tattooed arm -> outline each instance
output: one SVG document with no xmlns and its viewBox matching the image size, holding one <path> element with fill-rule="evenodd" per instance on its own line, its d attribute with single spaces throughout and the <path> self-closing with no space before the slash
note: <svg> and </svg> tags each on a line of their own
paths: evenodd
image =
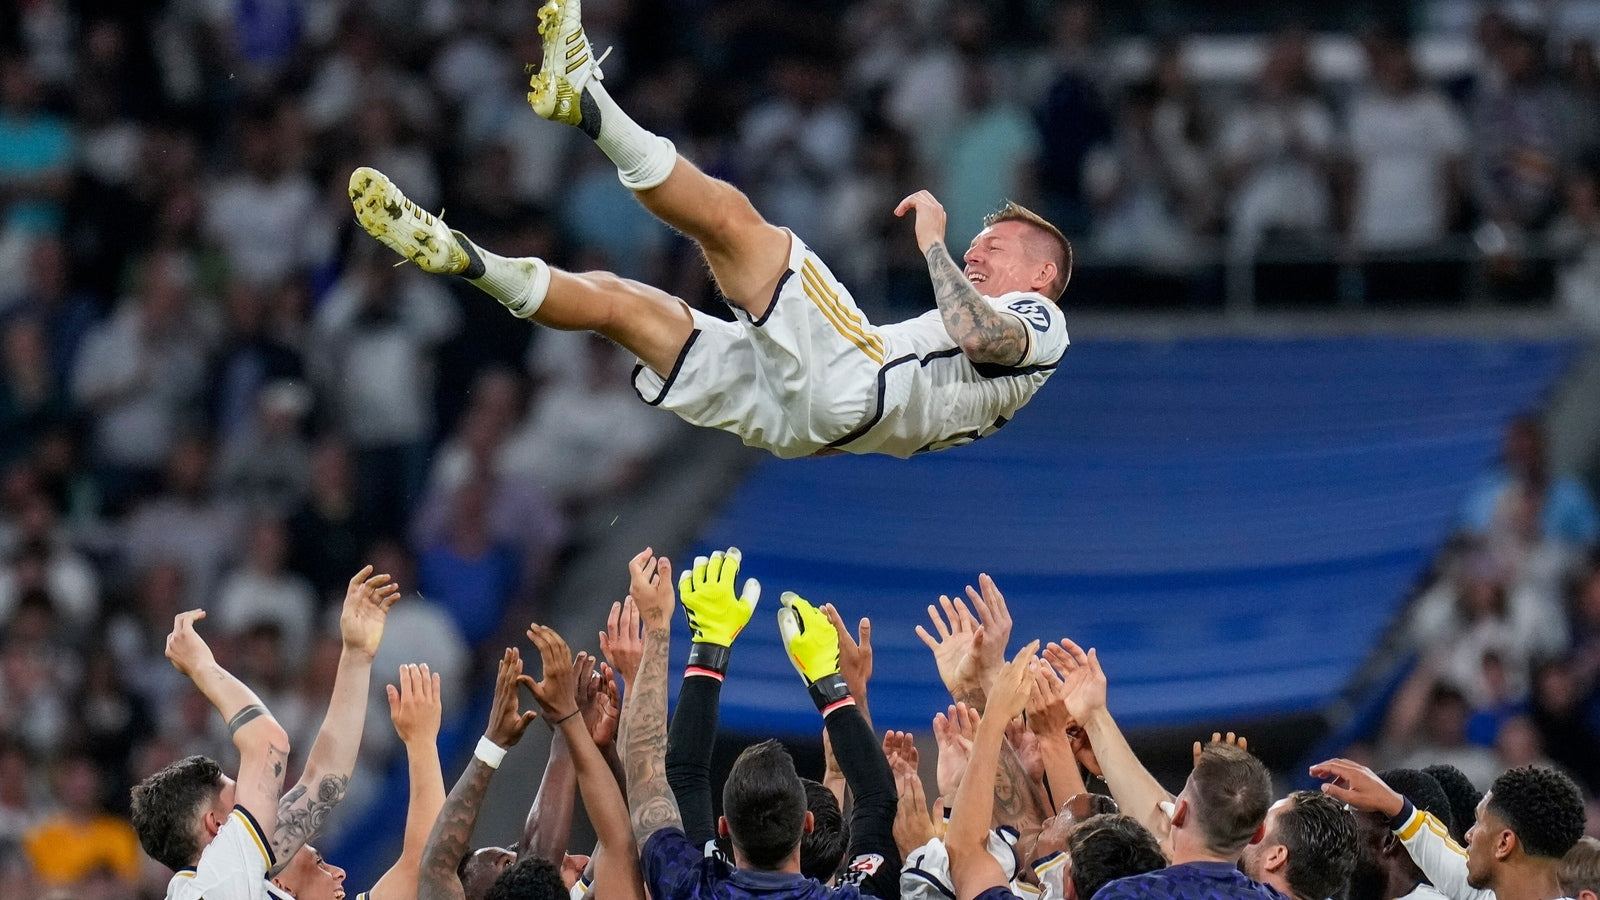
<svg viewBox="0 0 1600 900">
<path fill-rule="evenodd" d="M 271 833 L 275 822 L 275 802 L 282 785 L 289 749 L 288 735 L 251 689 L 217 663 L 208 646 L 195 630 L 194 623 L 206 616 L 203 610 L 195 610 L 178 614 L 166 644 L 166 656 L 180 672 L 187 676 L 227 721 L 233 742 L 241 754 L 236 787 L 236 804 L 246 810 L 265 833 Z"/>
<path fill-rule="evenodd" d="M 666 775 L 668 660 L 670 645 L 670 620 L 674 604 L 670 561 L 654 557 L 648 548 L 630 561 L 630 589 L 645 628 L 644 652 L 639 671 L 623 704 L 621 728 L 624 764 L 628 786 L 628 802 L 635 841 L 641 849 L 653 832 L 668 828 L 682 829 L 681 815 Z"/>
<path fill-rule="evenodd" d="M 428 837 L 418 875 L 417 900 L 464 900 L 464 890 L 456 871 L 469 851 L 469 842 L 490 781 L 498 764 L 491 766 L 475 752 L 466 769 L 450 792 Z M 518 650 L 507 648 L 498 666 L 494 699 L 485 738 L 504 751 L 518 743 L 537 714 L 520 710 L 518 687 L 522 674 L 522 663 Z"/>
<path fill-rule="evenodd" d="M 271 844 L 278 863 L 270 874 L 277 874 L 318 831 L 330 813 L 343 800 L 356 762 L 365 722 L 372 662 L 380 643 L 388 610 L 399 597 L 399 589 L 386 574 L 373 575 L 370 565 L 350 579 L 340 619 L 342 649 L 328 710 L 307 758 L 300 781 L 279 800 Z"/>
<path fill-rule="evenodd" d="M 917 242 L 926 259 L 943 323 L 951 338 L 972 362 L 1016 366 L 1026 358 L 1029 348 L 1029 333 L 1019 317 L 995 310 L 967 278 L 944 243 L 946 215 L 942 206 L 928 191 L 919 191 L 903 200 L 894 212 L 900 216 L 914 209 Z"/>
</svg>

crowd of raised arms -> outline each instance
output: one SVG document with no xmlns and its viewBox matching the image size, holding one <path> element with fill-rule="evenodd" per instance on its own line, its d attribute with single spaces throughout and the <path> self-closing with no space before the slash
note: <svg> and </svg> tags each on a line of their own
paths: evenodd
<svg viewBox="0 0 1600 900">
<path fill-rule="evenodd" d="M 1529 766 L 1507 770 L 1482 797 L 1450 766 L 1377 772 L 1338 758 L 1310 767 L 1322 789 L 1278 796 L 1266 768 L 1232 732 L 1193 743 L 1193 771 L 1174 797 L 1141 765 L 1115 722 L 1100 658 L 1064 636 L 1015 634 L 1004 596 L 987 575 L 963 597 L 940 597 L 918 635 L 931 651 L 952 705 L 932 713 L 938 772 L 932 789 L 922 780 L 921 749 L 905 732 L 874 733 L 868 702 L 873 659 L 867 618 L 852 633 L 839 610 L 783 592 L 775 613 L 786 650 L 823 722 L 826 767 L 819 782 L 800 777 L 784 745 L 769 739 L 743 749 L 722 787 L 722 816 L 714 814 L 711 758 L 723 680 L 737 675 L 736 640 L 757 610 L 761 587 L 753 578 L 738 587 L 741 554 L 734 548 L 699 558 L 675 580 L 671 563 L 648 548 L 629 561 L 629 594 L 613 607 L 597 655 L 572 651 L 563 636 L 536 622 L 526 632 L 540 676 L 527 675 L 521 650 L 507 647 L 499 662 L 488 725 L 466 769 L 446 796 L 436 744 L 441 714 L 439 675 L 407 665 L 388 691 L 393 723 L 409 755 L 410 795 L 401 857 L 361 900 L 743 900 L 851 900 L 862 895 L 913 900 L 1221 898 L 1529 900 L 1594 899 L 1600 890 L 1600 842 L 1587 837 L 1579 787 L 1555 768 Z M 241 761 L 232 778 L 204 756 L 184 759 L 147 778 L 133 789 L 133 821 L 146 852 L 176 872 L 166 894 L 172 900 L 258 898 L 342 899 L 345 873 L 309 844 L 348 788 L 359 744 L 372 662 L 400 588 L 368 567 L 351 579 L 339 621 L 342 651 L 326 718 L 294 786 L 282 789 L 291 751 L 287 734 L 255 694 L 217 661 L 196 629 L 203 610 L 177 615 L 165 654 L 224 717 Z M 500 762 L 540 719 L 553 731 L 549 760 L 522 837 L 513 847 L 471 847 L 475 821 Z M 589 856 L 567 846 L 576 790 L 598 839 Z M 681 604 L 693 638 L 686 654 L 670 645 L 672 616 Z M 684 664 L 676 707 L 667 707 L 675 662 Z"/>
</svg>

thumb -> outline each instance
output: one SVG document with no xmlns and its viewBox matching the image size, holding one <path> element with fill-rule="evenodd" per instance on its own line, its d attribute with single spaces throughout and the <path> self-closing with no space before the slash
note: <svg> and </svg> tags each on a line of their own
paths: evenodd
<svg viewBox="0 0 1600 900">
<path fill-rule="evenodd" d="M 758 604 L 761 593 L 761 586 L 757 579 L 750 578 L 746 580 L 740 600 L 753 611 Z"/>
</svg>

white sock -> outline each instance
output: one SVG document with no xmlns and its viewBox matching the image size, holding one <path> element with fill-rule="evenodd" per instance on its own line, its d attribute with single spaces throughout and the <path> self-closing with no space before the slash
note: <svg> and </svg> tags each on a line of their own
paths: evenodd
<svg viewBox="0 0 1600 900">
<path fill-rule="evenodd" d="M 525 319 L 532 317 L 543 303 L 550 283 L 550 269 L 547 263 L 535 257 L 517 258 L 506 258 L 480 248 L 462 238 L 463 244 L 482 267 L 482 275 L 467 278 L 474 285 L 496 299 L 516 316 Z M 468 272 L 472 272 L 477 266 L 469 263 Z"/>
<path fill-rule="evenodd" d="M 678 157 L 672 142 L 645 129 L 632 120 L 610 96 L 599 81 L 592 80 L 584 87 L 584 93 L 599 111 L 600 128 L 594 138 L 598 146 L 617 167 L 620 181 L 631 190 L 643 190 L 655 187 L 664 182 L 671 173 Z"/>
</svg>

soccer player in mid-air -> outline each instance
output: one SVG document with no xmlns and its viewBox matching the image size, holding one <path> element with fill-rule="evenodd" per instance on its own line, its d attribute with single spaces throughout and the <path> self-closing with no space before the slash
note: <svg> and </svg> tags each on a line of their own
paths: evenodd
<svg viewBox="0 0 1600 900">
<path fill-rule="evenodd" d="M 520 317 L 560 330 L 594 330 L 638 356 L 633 385 L 645 402 L 671 410 L 693 424 L 726 430 L 785 459 L 836 452 L 910 455 L 969 443 L 1004 426 L 1050 376 L 1069 342 L 1058 300 L 1071 275 L 1072 248 L 1056 227 L 1014 203 L 991 216 L 958 265 L 945 244 L 945 211 L 931 194 L 922 190 L 902 200 L 895 214 L 915 213 L 915 237 L 927 260 L 939 309 L 910 320 L 880 327 L 865 320 L 848 292 L 800 237 L 763 220 L 739 189 L 706 175 L 676 153 L 673 143 L 638 126 L 610 97 L 580 19 L 580 0 L 546 0 L 539 13 L 544 57 L 528 99 L 540 116 L 582 129 L 618 167 L 620 179 L 655 216 L 697 242 L 734 314 L 734 323 L 703 314 L 661 290 L 607 273 L 568 274 L 536 258 L 508 259 L 484 250 L 408 200 L 381 172 L 362 166 L 351 175 L 349 192 L 359 222 L 369 233 L 426 271 L 465 277 Z"/>
</svg>

